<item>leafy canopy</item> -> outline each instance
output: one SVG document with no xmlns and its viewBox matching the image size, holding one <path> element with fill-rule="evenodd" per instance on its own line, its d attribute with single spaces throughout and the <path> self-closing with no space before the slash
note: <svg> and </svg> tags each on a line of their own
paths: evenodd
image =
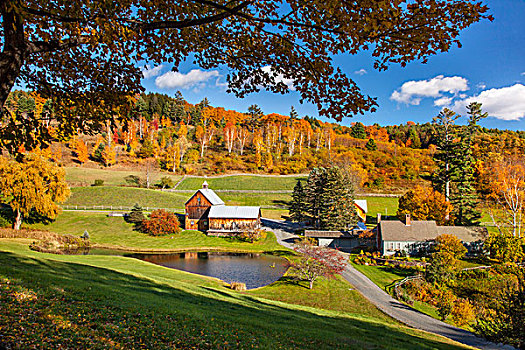
<svg viewBox="0 0 525 350">
<path fill-rule="evenodd" d="M 0 3 L 0 13 L 3 23 L 0 38 L 3 50 L 0 56 L 0 106 L 4 104 L 15 82 L 37 91 L 53 102 L 59 125 L 57 136 L 63 136 L 78 130 L 92 130 L 101 126 L 105 120 L 118 116 L 125 119 L 134 100 L 130 96 L 142 90 L 141 83 L 142 74 L 137 64 L 145 62 L 153 66 L 168 62 L 177 70 L 184 61 L 190 60 L 203 69 L 228 68 L 228 91 L 240 97 L 264 88 L 275 93 L 287 93 L 289 88 L 282 79 L 291 80 L 302 102 L 310 102 L 317 106 L 321 115 L 340 120 L 346 116 L 375 110 L 376 100 L 362 93 L 356 83 L 334 65 L 333 56 L 344 54 L 354 55 L 368 50 L 375 59 L 374 68 L 384 71 L 390 63 L 404 65 L 415 60 L 426 62 L 429 56 L 449 50 L 452 45 L 460 45 L 458 38 L 460 31 L 485 18 L 492 19 L 487 13 L 488 7 L 474 0 L 439 0 L 417 1 L 409 0 L 344 2 L 333 0 L 228 1 L 224 0 L 154 1 L 122 0 L 87 1 L 83 0 L 5 0 Z M 18 114 L 10 116 L 0 131 L 6 137 L 16 134 L 30 144 L 47 131 L 39 128 L 39 116 Z"/>
<path fill-rule="evenodd" d="M 60 209 L 57 204 L 66 200 L 70 196 L 70 191 L 65 180 L 65 173 L 64 169 L 59 167 L 54 164 L 44 160 L 37 155 L 31 154 L 27 154 L 21 162 L 6 159 L 5 157 L 0 157 L 0 198 L 1 202 L 8 204 L 12 209 L 16 216 L 14 228 L 19 229 L 23 219 L 33 212 L 46 218 L 55 219 Z"/>
</svg>

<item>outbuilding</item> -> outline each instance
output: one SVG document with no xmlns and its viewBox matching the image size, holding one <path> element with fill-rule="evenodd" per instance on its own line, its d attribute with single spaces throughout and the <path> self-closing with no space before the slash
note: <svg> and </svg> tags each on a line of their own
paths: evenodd
<svg viewBox="0 0 525 350">
<path fill-rule="evenodd" d="M 207 232 L 208 235 L 226 236 L 245 231 L 252 231 L 260 228 L 261 220 L 261 212 L 260 207 L 254 206 L 226 206 L 224 202 L 214 191 L 210 189 L 208 183 L 205 181 L 202 188 L 195 192 L 188 200 L 185 205 L 185 228 Z"/>
</svg>

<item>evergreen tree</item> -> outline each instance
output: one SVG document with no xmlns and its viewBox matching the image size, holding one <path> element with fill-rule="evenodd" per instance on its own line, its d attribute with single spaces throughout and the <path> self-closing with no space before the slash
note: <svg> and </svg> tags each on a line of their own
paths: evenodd
<svg viewBox="0 0 525 350">
<path fill-rule="evenodd" d="M 322 198 L 322 193 L 324 182 L 324 178 L 326 174 L 326 169 L 322 168 L 314 168 L 309 174 L 305 190 L 307 204 L 306 208 L 308 213 L 312 220 L 312 223 L 315 228 L 320 228 L 320 211 Z"/>
<path fill-rule="evenodd" d="M 472 151 L 472 141 L 473 137 L 478 131 L 478 123 L 480 119 L 487 117 L 487 113 L 482 113 L 481 107 L 480 103 L 474 102 L 467 106 L 469 118 L 468 124 L 462 127 L 459 137 L 459 141 L 456 148 L 457 152 L 452 165 L 457 168 L 455 183 L 455 194 L 451 199 L 454 209 L 455 224 L 469 226 L 479 224 L 479 219 L 481 218 L 481 214 L 477 206 L 479 200 L 475 186 L 475 180 L 474 176 L 475 170 L 475 160 Z"/>
<path fill-rule="evenodd" d="M 295 186 L 293 191 L 291 204 L 289 210 L 292 221 L 299 222 L 304 222 L 307 218 L 307 207 L 308 203 L 306 200 L 306 193 L 301 180 L 298 180 Z"/>
<path fill-rule="evenodd" d="M 365 146 L 366 148 L 367 149 L 373 151 L 373 150 L 377 150 L 377 146 L 374 140 L 375 139 L 369 139 Z"/>
<path fill-rule="evenodd" d="M 131 223 L 137 226 L 140 226 L 145 218 L 142 207 L 137 203 L 136 203 L 129 214 L 126 218 L 127 222 Z"/>
<path fill-rule="evenodd" d="M 363 124 L 359 122 L 356 122 L 351 128 L 350 135 L 355 138 L 361 139 L 365 139 L 366 137 L 366 132 Z"/>
<path fill-rule="evenodd" d="M 258 105 L 255 104 L 248 107 L 248 111 L 247 113 L 250 117 L 247 119 L 246 124 L 252 133 L 257 129 L 261 127 L 261 123 L 260 118 L 261 118 L 265 115 L 264 114 L 262 110 Z"/>
<path fill-rule="evenodd" d="M 439 192 L 445 195 L 446 200 L 450 202 L 451 194 L 451 184 L 456 175 L 457 169 L 454 165 L 454 160 L 457 154 L 455 139 L 456 138 L 455 123 L 459 116 L 449 109 L 446 108 L 441 111 L 439 115 L 433 119 L 437 150 L 434 156 L 434 160 L 437 166 L 433 179 L 433 187 Z"/>
<path fill-rule="evenodd" d="M 311 171 L 308 178 L 305 190 L 307 204 L 305 206 L 312 219 L 314 227 L 327 230 L 343 230 L 356 224 L 357 220 L 357 215 L 353 200 L 353 188 L 349 179 L 339 167 L 327 168 L 316 168 Z"/>
<path fill-rule="evenodd" d="M 290 115 L 290 121 L 293 122 L 293 120 L 298 119 L 299 116 L 295 108 L 293 107 L 295 106 L 291 106 Z"/>
<path fill-rule="evenodd" d="M 320 212 L 320 228 L 328 230 L 344 230 L 354 226 L 357 222 L 357 213 L 354 204 L 354 191 L 350 180 L 340 168 L 333 167 L 326 170 L 326 174 L 324 178 L 324 183 L 322 188 Z"/>
</svg>

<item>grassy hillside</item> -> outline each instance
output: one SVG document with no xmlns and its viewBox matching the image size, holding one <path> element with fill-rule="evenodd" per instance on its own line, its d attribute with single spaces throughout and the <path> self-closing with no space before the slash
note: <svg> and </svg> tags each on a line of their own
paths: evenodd
<svg viewBox="0 0 525 350">
<path fill-rule="evenodd" d="M 0 246 L 0 324 L 2 328 L 2 342 L 28 348 L 77 348 L 88 344 L 92 348 L 147 348 L 151 349 L 182 348 L 214 349 L 219 348 L 288 348 L 315 349 L 351 348 L 412 349 L 454 349 L 463 347 L 444 338 L 410 329 L 377 315 L 377 309 L 368 311 L 360 306 L 369 303 L 353 291 L 346 291 L 353 299 L 354 310 L 336 311 L 279 302 L 245 293 L 232 292 L 225 288 L 216 280 L 197 276 L 122 257 L 82 256 L 60 256 L 30 252 L 24 246 L 2 240 Z M 336 302 L 330 301 L 327 309 Z"/>
<path fill-rule="evenodd" d="M 66 181 L 72 186 L 88 186 L 94 183 L 94 181 L 98 179 L 103 180 L 105 185 L 119 186 L 126 185 L 125 177 L 131 175 L 137 176 L 142 179 L 146 178 L 146 171 L 124 170 L 102 169 L 95 168 L 75 167 L 65 167 L 66 171 Z M 160 178 L 166 176 L 170 177 L 175 183 L 180 180 L 182 176 L 167 172 L 150 172 L 150 180 L 152 184 L 159 182 Z"/>
<path fill-rule="evenodd" d="M 72 188 L 72 192 L 70 198 L 63 204 L 68 205 L 93 206 L 124 206 L 131 207 L 136 203 L 144 207 L 177 208 L 182 209 L 190 194 L 183 194 L 150 189 L 127 187 L 101 186 L 94 186 L 92 187 L 82 187 Z"/>
<path fill-rule="evenodd" d="M 216 190 L 260 190 L 265 191 L 292 190 L 298 179 L 307 179 L 303 176 L 282 177 L 270 176 L 226 176 L 215 178 L 193 177 L 184 179 L 176 188 L 178 190 L 196 190 L 202 187 L 202 182 L 207 181 L 210 188 Z"/>
<path fill-rule="evenodd" d="M 71 196 L 65 204 L 69 205 L 92 206 L 96 205 L 115 206 L 132 206 L 137 203 L 144 207 L 159 207 L 183 209 L 185 203 L 192 193 L 191 190 L 187 193 L 169 192 L 157 190 L 127 187 L 105 186 L 98 186 L 94 187 L 87 187 L 73 188 Z M 282 208 L 287 207 L 292 195 L 285 193 L 224 193 L 217 193 L 223 199 L 227 205 L 248 205 L 268 207 L 278 207 Z M 380 213 L 385 214 L 385 210 L 390 215 L 394 215 L 397 210 L 398 198 L 386 197 L 357 197 L 360 199 L 366 199 L 368 202 L 369 216 L 375 217 L 376 213 Z"/>
<path fill-rule="evenodd" d="M 32 228 L 43 229 L 62 234 L 72 234 L 78 236 L 88 229 L 91 241 L 96 244 L 111 247 L 125 248 L 139 250 L 215 250 L 238 251 L 268 251 L 283 250 L 284 248 L 277 243 L 273 234 L 269 233 L 265 240 L 251 244 L 223 238 L 208 236 L 201 232 L 195 231 L 184 231 L 177 235 L 154 237 L 134 230 L 132 225 L 124 221 L 123 217 L 107 217 L 104 213 L 82 212 L 63 212 L 56 221 L 48 225 L 39 224 L 31 225 Z"/>
</svg>

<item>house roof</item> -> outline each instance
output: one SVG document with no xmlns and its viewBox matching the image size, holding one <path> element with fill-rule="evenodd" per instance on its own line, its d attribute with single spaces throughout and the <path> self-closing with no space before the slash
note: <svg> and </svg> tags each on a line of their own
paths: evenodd
<svg viewBox="0 0 525 350">
<path fill-rule="evenodd" d="M 368 212 L 367 204 L 367 200 L 354 200 L 354 203 L 359 207 L 366 213 Z"/>
<path fill-rule="evenodd" d="M 200 192 L 211 204 L 213 206 L 219 205 L 223 205 L 225 204 L 223 200 L 212 190 L 208 188 L 201 188 L 190 197 L 186 203 L 187 204 L 196 194 Z"/>
<path fill-rule="evenodd" d="M 260 212 L 260 207 L 252 206 L 232 206 L 218 205 L 216 206 L 212 206 L 209 211 L 208 218 L 215 218 L 248 219 L 258 219 Z"/>
<path fill-rule="evenodd" d="M 337 238 L 344 237 L 346 232 L 340 231 L 332 231 L 312 230 L 306 230 L 304 231 L 304 235 L 305 237 L 324 238 Z M 346 235 L 349 236 L 347 233 Z"/>
<path fill-rule="evenodd" d="M 473 242 L 482 239 L 483 233 L 483 228 L 478 228 L 454 226 L 437 226 L 435 221 L 412 221 L 410 226 L 406 226 L 402 221 L 381 221 L 379 225 L 382 241 L 407 241 L 411 242 L 431 240 L 442 234 L 450 234 L 454 235 L 464 242 Z"/>
</svg>

